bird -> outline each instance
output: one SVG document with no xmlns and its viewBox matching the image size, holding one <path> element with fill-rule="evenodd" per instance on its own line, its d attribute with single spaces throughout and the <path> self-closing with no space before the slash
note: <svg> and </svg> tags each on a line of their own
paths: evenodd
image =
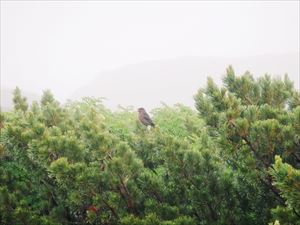
<svg viewBox="0 0 300 225">
<path fill-rule="evenodd" d="M 155 127 L 155 125 L 148 114 L 147 113 L 144 108 L 138 108 L 138 113 L 139 113 L 138 117 L 140 121 L 143 125 L 147 126 L 151 125 L 149 126 Z"/>
</svg>

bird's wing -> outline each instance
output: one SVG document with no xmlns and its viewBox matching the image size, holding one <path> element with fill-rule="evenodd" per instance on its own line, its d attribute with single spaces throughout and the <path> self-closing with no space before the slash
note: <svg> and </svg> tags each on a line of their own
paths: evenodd
<svg viewBox="0 0 300 225">
<path fill-rule="evenodd" d="M 152 125 L 153 123 L 153 122 L 147 113 L 145 112 L 143 116 L 143 119 L 148 122 L 148 123 Z"/>
</svg>

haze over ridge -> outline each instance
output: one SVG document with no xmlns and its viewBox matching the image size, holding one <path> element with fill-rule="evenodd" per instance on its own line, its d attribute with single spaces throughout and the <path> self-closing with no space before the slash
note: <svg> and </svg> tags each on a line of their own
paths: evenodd
<svg viewBox="0 0 300 225">
<path fill-rule="evenodd" d="M 289 77 L 294 83 L 295 88 L 299 90 L 300 85 L 299 72 L 299 53 L 292 53 L 288 54 L 267 55 L 237 58 L 213 57 L 208 58 L 195 56 L 161 60 L 154 60 L 125 66 L 112 70 L 103 71 L 96 76 L 94 80 L 76 91 L 70 98 L 74 99 L 85 96 L 105 97 L 104 101 L 108 106 L 115 109 L 119 105 L 126 106 L 131 105 L 137 108 L 142 105 L 149 108 L 154 108 L 159 106 L 161 102 L 168 104 L 172 104 L 181 103 L 193 107 L 194 103 L 193 96 L 199 88 L 204 87 L 208 76 L 213 77 L 216 83 L 220 85 L 223 77 L 228 66 L 232 65 L 235 70 L 237 75 L 241 75 L 248 70 L 255 77 L 268 74 L 275 78 L 281 78 L 287 73 Z"/>
</svg>

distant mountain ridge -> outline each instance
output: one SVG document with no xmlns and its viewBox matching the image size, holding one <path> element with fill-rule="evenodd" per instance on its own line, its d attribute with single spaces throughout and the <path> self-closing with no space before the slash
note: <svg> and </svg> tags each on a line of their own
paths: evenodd
<svg viewBox="0 0 300 225">
<path fill-rule="evenodd" d="M 137 108 L 142 106 L 148 110 L 159 106 L 162 102 L 170 105 L 180 103 L 192 107 L 194 106 L 193 96 L 199 88 L 204 87 L 208 76 L 212 76 L 217 84 L 220 84 L 228 65 L 232 65 L 237 75 L 241 75 L 248 70 L 256 77 L 260 76 L 266 73 L 276 77 L 282 77 L 286 72 L 290 79 L 294 81 L 294 85 L 299 91 L 300 87 L 299 62 L 299 52 L 295 53 L 257 56 L 242 58 L 233 58 L 199 57 L 195 56 L 161 60 L 156 60 L 143 62 L 120 67 L 112 70 L 104 71 L 98 74 L 93 81 L 82 87 L 72 94 L 69 99 L 79 99 L 82 97 L 91 96 L 104 98 L 104 104 L 111 109 L 116 109 L 118 105 L 127 106 L 131 106 Z M 0 106 L 2 111 L 7 111 L 13 109 L 12 95 L 13 89 L 8 88 L 1 86 Z M 20 87 L 23 95 L 27 98 L 29 103 L 40 98 L 38 94 L 25 90 Z M 53 93 L 55 97 L 57 93 Z"/>
<path fill-rule="evenodd" d="M 158 107 L 161 101 L 168 104 L 182 103 L 189 106 L 194 106 L 193 96 L 199 88 L 204 87 L 208 76 L 212 76 L 217 84 L 220 84 L 223 77 L 228 66 L 232 65 L 237 75 L 241 75 L 248 70 L 256 77 L 263 75 L 266 73 L 276 77 L 281 77 L 287 72 L 290 79 L 295 82 L 295 87 L 299 90 L 299 53 L 288 53 L 290 54 L 267 55 L 242 58 L 220 58 L 186 57 L 175 59 L 149 61 L 121 67 L 117 69 L 108 71 L 101 72 L 91 83 L 77 90 L 70 98 L 77 99 L 86 96 L 104 97 L 108 100 L 104 103 L 111 108 L 116 108 L 118 104 L 125 106 L 131 105 L 137 108 L 141 106 L 148 108 Z"/>
</svg>

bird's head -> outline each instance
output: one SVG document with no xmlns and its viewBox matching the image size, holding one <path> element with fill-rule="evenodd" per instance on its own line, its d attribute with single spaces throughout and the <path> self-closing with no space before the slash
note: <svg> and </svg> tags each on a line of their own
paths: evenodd
<svg viewBox="0 0 300 225">
<path fill-rule="evenodd" d="M 145 109 L 143 108 L 138 108 L 138 112 L 140 113 L 145 112 Z"/>
</svg>

